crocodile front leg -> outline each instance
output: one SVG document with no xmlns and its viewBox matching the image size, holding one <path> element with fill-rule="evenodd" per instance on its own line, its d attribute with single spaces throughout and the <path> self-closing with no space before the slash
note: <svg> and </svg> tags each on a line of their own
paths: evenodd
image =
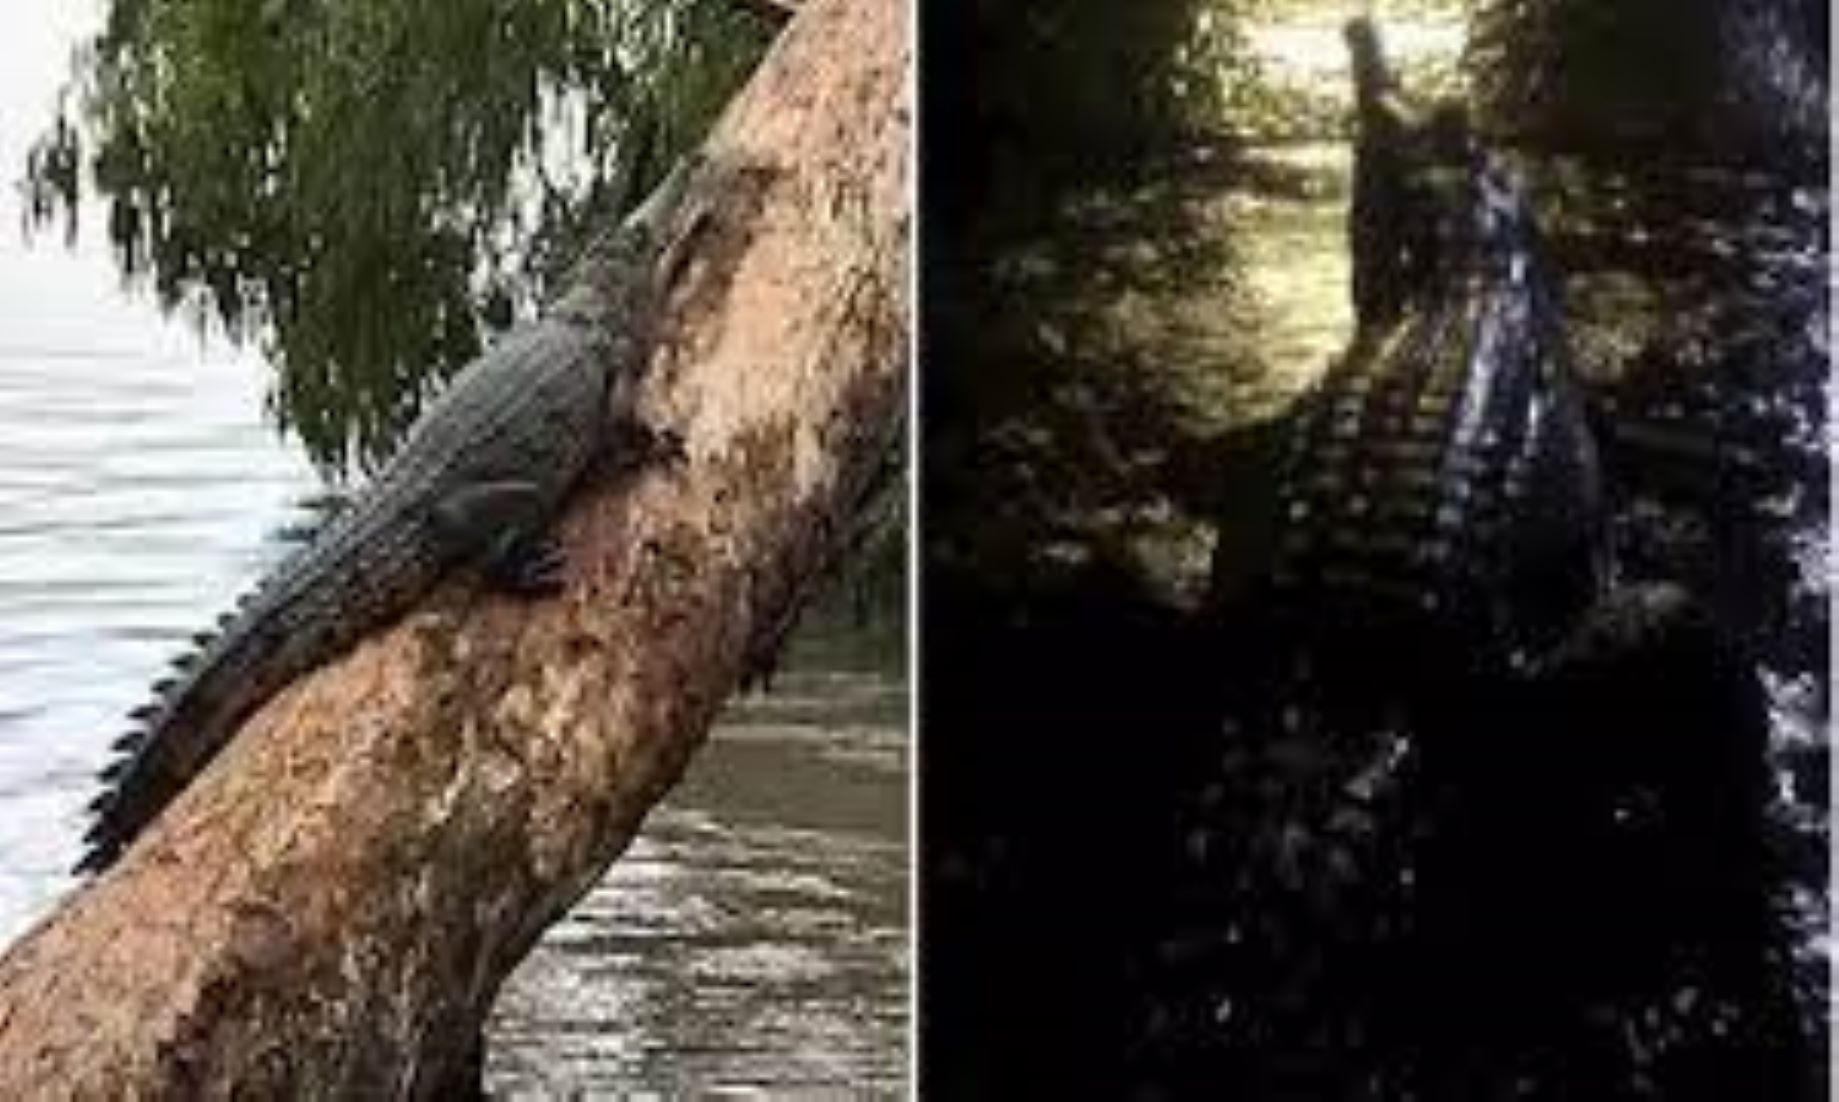
<svg viewBox="0 0 1839 1102">
<path fill-rule="evenodd" d="M 559 545 L 549 533 L 552 509 L 550 499 L 536 483 L 519 480 L 499 480 L 472 484 L 448 494 L 434 507 L 430 520 L 444 552 L 456 563 L 475 566 L 490 584 L 503 591 L 526 596 L 551 596 L 562 589 L 565 559 Z"/>
<path fill-rule="evenodd" d="M 640 419 L 635 413 L 628 412 L 612 420 L 603 434 L 599 448 L 597 462 L 603 470 L 618 475 L 658 465 L 673 466 L 685 460 L 687 454 L 682 436 L 674 430 L 655 427 Z"/>
</svg>

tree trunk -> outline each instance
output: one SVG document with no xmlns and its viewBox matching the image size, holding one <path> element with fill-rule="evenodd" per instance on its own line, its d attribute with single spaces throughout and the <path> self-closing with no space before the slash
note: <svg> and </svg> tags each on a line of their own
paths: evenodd
<svg viewBox="0 0 1839 1102">
<path fill-rule="evenodd" d="M 811 0 L 799 13 L 706 145 L 707 219 L 686 243 L 641 401 L 648 423 L 681 439 L 680 459 L 596 480 L 572 502 L 561 531 L 571 560 L 565 595 L 529 604 L 449 583 L 408 618 L 273 699 L 125 857 L 0 957 L 0 1097 L 443 1095 L 472 1059 L 471 1047 L 501 982 L 541 933 L 599 878 L 680 773 L 736 682 L 772 653 L 812 582 L 848 537 L 858 505 L 889 462 L 905 403 L 908 129 L 906 10 L 897 0 Z"/>
</svg>

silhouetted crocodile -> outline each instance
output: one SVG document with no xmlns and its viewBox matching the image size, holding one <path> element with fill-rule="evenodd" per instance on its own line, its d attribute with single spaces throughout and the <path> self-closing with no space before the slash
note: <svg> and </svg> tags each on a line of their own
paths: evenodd
<svg viewBox="0 0 1839 1102">
<path fill-rule="evenodd" d="M 1680 608 L 1679 593 L 1611 593 L 1599 463 L 1586 410 L 1570 368 L 1554 282 L 1544 267 L 1535 218 L 1504 166 L 1477 143 L 1460 108 L 1443 107 L 1420 117 L 1402 104 L 1371 24 L 1357 19 L 1346 28 L 1354 63 L 1358 128 L 1349 233 L 1357 327 L 1350 346 L 1280 427 L 1275 490 L 1262 590 L 1286 635 L 1295 632 L 1312 680 L 1329 675 L 1342 692 L 1364 685 L 1390 697 L 1410 696 L 1414 680 L 1533 674 L 1581 638 L 1599 647 L 1650 612 L 1664 619 Z"/>
<path fill-rule="evenodd" d="M 1294 412 L 1245 445 L 1263 453 L 1268 496 L 1243 481 L 1229 506 L 1269 517 L 1228 517 L 1215 579 L 1225 653 L 1217 707 L 1175 774 L 1167 913 L 1133 964 L 1145 978 L 1136 1044 L 1161 1093 L 1301 1097 L 1633 1096 L 1667 1075 L 1778 1064 L 1791 987 L 1778 987 L 1768 874 L 1767 710 L 1756 668 L 1742 646 L 1677 586 L 1614 579 L 1598 461 L 1581 393 L 1567 366 L 1562 315 L 1526 200 L 1453 109 L 1416 117 L 1400 103 L 1369 23 L 1350 24 L 1359 105 L 1351 241 L 1356 331 L 1348 348 Z M 1640 1035 L 1623 1030 L 1634 1019 L 1667 1023 Z"/>
<path fill-rule="evenodd" d="M 442 577 L 456 568 L 475 568 L 492 584 L 522 593 L 552 592 L 561 585 L 561 555 L 546 531 L 563 498 L 632 414 L 633 395 L 649 350 L 647 330 L 671 231 L 691 170 L 681 164 L 625 223 L 592 244 L 558 299 L 532 324 L 513 330 L 461 372 L 415 425 L 400 450 L 370 485 L 220 621 L 220 633 L 199 633 L 196 650 L 177 660 L 177 675 L 154 685 L 155 700 L 130 714 L 138 725 L 115 744 L 122 755 L 101 774 L 106 787 L 91 805 L 96 815 L 78 871 L 103 870 L 189 784 L 259 706 L 294 680 L 403 614 Z"/>
</svg>

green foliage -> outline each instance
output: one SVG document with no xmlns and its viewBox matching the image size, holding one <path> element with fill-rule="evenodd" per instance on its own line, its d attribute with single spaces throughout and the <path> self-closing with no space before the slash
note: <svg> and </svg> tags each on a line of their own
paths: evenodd
<svg viewBox="0 0 1839 1102">
<path fill-rule="evenodd" d="M 1823 0 L 1516 0 L 1477 0 L 1467 65 L 1473 71 L 1481 114 L 1497 128 L 1524 142 L 1642 164 L 1688 161 L 1798 168 L 1814 181 L 1826 178 L 1829 5 Z"/>
<path fill-rule="evenodd" d="M 1215 279 L 1224 264 L 1217 235 L 1200 222 L 1190 189 L 1196 135 L 1216 134 L 1245 61 L 1241 0 L 1168 0 L 1130 5 L 1091 0 L 1045 0 L 1034 4 L 925 6 L 925 56 L 934 58 L 924 80 L 925 194 L 927 553 L 929 568 L 961 562 L 986 576 L 1027 579 L 1139 534 L 1141 511 L 1156 499 L 1152 468 L 1183 438 L 1181 403 L 1142 332 L 1175 323 L 1171 302 Z"/>
<path fill-rule="evenodd" d="M 1036 3 L 925 6 L 926 48 L 951 61 L 924 82 L 927 108 L 928 218 L 942 218 L 947 234 L 956 234 L 958 221 L 973 218 L 980 227 L 1026 230 L 1030 214 L 1044 213 L 1067 189 L 1132 177 L 1141 172 L 1143 156 L 1218 115 L 1226 86 L 1222 79 L 1238 55 L 1237 0 L 1178 0 L 1125 4 L 1088 0 L 1042 0 Z"/>
<path fill-rule="evenodd" d="M 1504 117 L 1544 116 L 1541 121 L 1564 128 L 1601 128 L 1612 122 L 1627 126 L 1631 120 L 1649 127 L 1668 125 L 1660 114 L 1681 118 L 1699 108 L 1715 87 L 1715 38 L 1709 23 L 1715 4 L 1695 2 L 1682 5 L 1672 0 L 1634 0 L 1612 5 L 1562 0 L 1495 0 L 1481 4 L 1470 54 L 1488 102 Z M 1666 57 L 1666 65 L 1630 65 L 1630 59 L 1643 56 Z"/>
<path fill-rule="evenodd" d="M 774 28 L 729 0 L 116 0 L 102 34 L 89 46 L 76 77 L 81 109 L 57 118 L 28 164 L 29 208 L 40 226 L 63 214 L 73 227 L 85 153 L 94 188 L 108 202 L 110 239 L 128 276 L 149 281 L 163 306 L 217 322 L 233 340 L 258 342 L 278 371 L 271 410 L 330 475 L 385 458 L 432 389 L 476 354 L 485 331 L 531 309 L 588 221 L 630 206 L 681 151 L 696 141 L 762 52 Z"/>
</svg>

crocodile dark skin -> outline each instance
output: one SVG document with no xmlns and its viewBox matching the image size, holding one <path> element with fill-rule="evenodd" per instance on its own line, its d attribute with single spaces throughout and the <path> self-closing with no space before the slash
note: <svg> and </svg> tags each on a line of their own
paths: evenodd
<svg viewBox="0 0 1839 1102">
<path fill-rule="evenodd" d="M 79 872 L 104 870 L 205 767 L 256 709 L 300 676 L 346 651 L 367 635 L 399 618 L 449 572 L 471 568 L 496 587 L 537 596 L 560 588 L 562 560 L 547 531 L 567 493 L 614 442 L 638 438 L 630 404 L 650 347 L 647 332 L 690 167 L 679 168 L 622 225 L 590 245 L 561 295 L 537 320 L 508 334 L 460 373 L 413 427 L 401 449 L 365 490 L 262 582 L 176 665 L 176 675 L 154 686 L 154 700 L 130 714 L 137 725 L 115 744 L 120 755 L 105 771 Z"/>
</svg>

